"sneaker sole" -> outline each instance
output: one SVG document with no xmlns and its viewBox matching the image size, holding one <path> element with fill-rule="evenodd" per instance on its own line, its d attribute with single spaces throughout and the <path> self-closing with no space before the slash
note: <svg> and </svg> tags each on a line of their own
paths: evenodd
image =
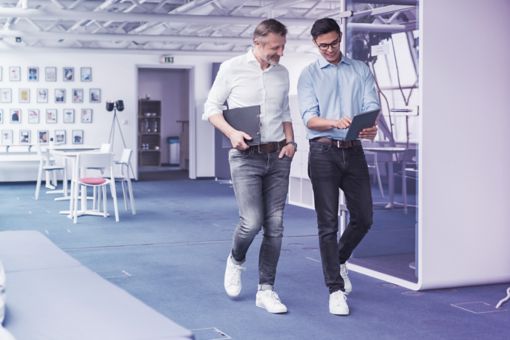
<svg viewBox="0 0 510 340">
<path fill-rule="evenodd" d="M 256 302 L 256 307 L 257 307 L 261 308 L 272 314 L 284 314 L 288 312 L 288 310 L 287 309 L 283 311 L 271 311 L 266 308 L 263 304 Z"/>
<path fill-rule="evenodd" d="M 340 316 L 348 316 L 350 315 L 350 311 L 346 313 L 335 313 L 330 310 L 330 314 Z"/>
<path fill-rule="evenodd" d="M 228 297 L 233 299 L 236 298 L 240 296 L 240 293 L 236 295 L 232 295 L 227 292 L 226 293 L 226 294 Z"/>
</svg>

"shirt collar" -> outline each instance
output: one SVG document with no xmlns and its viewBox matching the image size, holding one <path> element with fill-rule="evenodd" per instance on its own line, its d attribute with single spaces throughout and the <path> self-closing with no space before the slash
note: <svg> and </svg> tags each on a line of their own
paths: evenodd
<svg viewBox="0 0 510 340">
<path fill-rule="evenodd" d="M 260 69 L 260 65 L 259 61 L 255 58 L 254 52 L 252 47 L 251 47 L 246 54 L 246 59 L 247 63 L 253 64 L 252 63 L 256 64 L 259 69 Z M 275 65 L 271 65 L 266 69 L 263 71 L 266 72 L 272 69 L 279 64 Z"/>
<path fill-rule="evenodd" d="M 258 61 L 255 57 L 254 53 L 253 48 L 249 48 L 246 54 L 246 61 L 249 63 L 257 63 L 258 65 Z"/>
<path fill-rule="evenodd" d="M 319 66 L 320 68 L 324 68 L 330 66 L 330 65 L 334 66 L 334 64 L 329 63 L 321 54 L 318 60 Z M 344 55 L 343 53 L 342 56 L 341 60 L 339 64 L 346 63 L 344 64 L 350 65 L 352 62 L 352 60 Z"/>
</svg>

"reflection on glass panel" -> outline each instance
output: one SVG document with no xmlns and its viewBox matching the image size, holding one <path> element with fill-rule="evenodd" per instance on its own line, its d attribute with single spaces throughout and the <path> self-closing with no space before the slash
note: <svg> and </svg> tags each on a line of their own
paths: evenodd
<svg viewBox="0 0 510 340">
<path fill-rule="evenodd" d="M 353 13 L 346 20 L 345 44 L 347 57 L 364 61 L 374 73 L 380 97 L 382 113 L 378 120 L 379 133 L 374 142 L 366 143 L 364 146 L 370 170 L 373 176 L 374 223 L 371 230 L 356 250 L 351 260 L 352 263 L 413 282 L 417 282 L 416 245 L 418 180 L 419 102 L 418 74 L 419 36 L 417 18 L 418 1 L 408 0 L 382 0 L 376 1 L 346 0 L 346 10 Z"/>
</svg>

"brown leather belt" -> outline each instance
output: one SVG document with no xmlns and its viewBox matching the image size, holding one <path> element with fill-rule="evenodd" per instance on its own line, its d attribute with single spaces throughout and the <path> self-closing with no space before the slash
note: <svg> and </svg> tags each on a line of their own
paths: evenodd
<svg viewBox="0 0 510 340">
<path fill-rule="evenodd" d="M 326 137 L 319 137 L 311 139 L 311 141 L 318 142 L 324 144 L 331 145 L 339 149 L 350 148 L 357 146 L 361 146 L 361 141 L 357 140 L 352 140 L 348 141 L 331 139 Z"/>
<path fill-rule="evenodd" d="M 281 150 L 286 144 L 285 140 L 281 140 L 283 141 L 275 142 L 270 142 L 251 146 L 247 149 L 243 151 L 247 152 L 264 153 L 264 154 L 276 152 Z"/>
</svg>

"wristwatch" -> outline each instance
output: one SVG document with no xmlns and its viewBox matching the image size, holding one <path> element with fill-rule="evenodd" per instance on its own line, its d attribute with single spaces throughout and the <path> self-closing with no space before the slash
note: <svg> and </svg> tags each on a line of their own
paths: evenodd
<svg viewBox="0 0 510 340">
<path fill-rule="evenodd" d="M 290 144 L 294 146 L 295 151 L 297 151 L 297 143 L 293 141 L 290 141 L 286 142 L 286 145 L 289 145 Z"/>
</svg>

